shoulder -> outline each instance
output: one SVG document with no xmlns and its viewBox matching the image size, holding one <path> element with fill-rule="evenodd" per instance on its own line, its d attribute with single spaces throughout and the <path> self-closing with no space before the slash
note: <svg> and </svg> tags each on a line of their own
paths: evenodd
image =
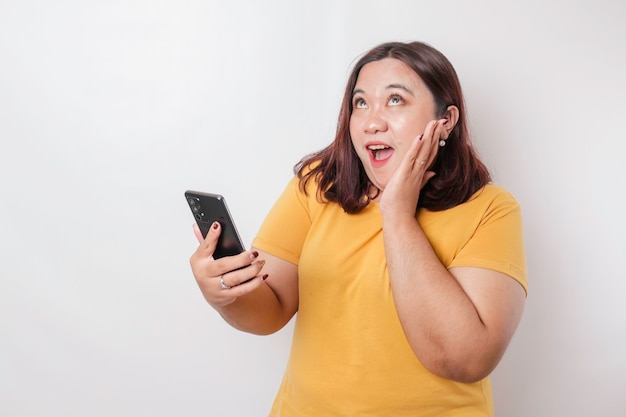
<svg viewBox="0 0 626 417">
<path fill-rule="evenodd" d="M 490 212 L 499 211 L 504 209 L 508 211 L 520 211 L 520 205 L 512 193 L 503 187 L 493 183 L 489 183 L 474 193 L 470 199 L 457 207 L 478 210 L 485 212 Z"/>
<path fill-rule="evenodd" d="M 501 186 L 490 183 L 477 190 L 467 201 L 449 209 L 441 211 L 422 211 L 419 216 L 420 223 L 428 224 L 433 223 L 445 224 L 453 228 L 473 230 L 481 226 L 498 219 L 507 218 L 521 218 L 521 209 L 519 204 L 513 195 L 507 190 Z"/>
<path fill-rule="evenodd" d="M 321 161 L 317 160 L 313 161 L 301 166 L 296 172 L 289 186 L 301 194 L 303 198 L 307 199 L 313 204 L 327 203 L 324 197 L 324 194 L 321 190 L 320 180 L 322 174 L 320 170 Z"/>
<path fill-rule="evenodd" d="M 285 210 L 284 215 L 290 215 L 294 210 L 306 212 L 310 220 L 318 215 L 324 205 L 320 200 L 319 186 L 315 175 L 308 177 L 308 181 L 305 181 L 305 178 L 297 174 L 290 179 L 276 205 L 281 207 Z"/>
<path fill-rule="evenodd" d="M 508 190 L 501 186 L 493 183 L 489 183 L 477 191 L 471 196 L 468 202 L 478 201 L 477 202 L 493 201 L 510 202 L 517 204 L 517 201 L 513 195 Z"/>
</svg>

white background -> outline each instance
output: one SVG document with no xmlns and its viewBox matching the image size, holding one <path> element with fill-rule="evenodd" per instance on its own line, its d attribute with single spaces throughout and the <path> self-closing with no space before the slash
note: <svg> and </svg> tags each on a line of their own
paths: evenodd
<svg viewBox="0 0 626 417">
<path fill-rule="evenodd" d="M 522 204 L 531 289 L 524 318 L 506 356 L 493 375 L 497 416 L 623 416 L 626 405 L 626 342 L 624 189 L 626 98 L 626 2 L 619 0 L 571 1 L 264 1 L 30 1 L 0 2 L 0 416 L 264 416 L 268 411 L 282 375 L 290 343 L 291 325 L 271 337 L 252 336 L 233 330 L 205 303 L 189 270 L 188 259 L 196 245 L 183 192 L 185 188 L 224 193 L 247 245 L 291 174 L 291 168 L 302 156 L 331 142 L 343 87 L 356 56 L 385 40 L 424 40 L 441 50 L 455 65 L 465 90 L 475 142 L 498 183 L 511 190 Z"/>
</svg>

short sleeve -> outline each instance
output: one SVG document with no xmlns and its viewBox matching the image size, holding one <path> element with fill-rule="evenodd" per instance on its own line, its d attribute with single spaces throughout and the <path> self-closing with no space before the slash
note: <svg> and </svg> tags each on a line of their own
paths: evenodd
<svg viewBox="0 0 626 417">
<path fill-rule="evenodd" d="M 527 292 L 528 285 L 526 261 L 523 240 L 523 230 L 521 208 L 513 196 L 501 188 L 492 198 L 478 226 L 473 235 L 453 260 L 450 267 L 459 266 L 472 266 L 495 270 L 505 273 L 518 281 Z"/>
<path fill-rule="evenodd" d="M 252 242 L 253 246 L 270 254 L 297 265 L 300 257 L 301 251 L 311 225 L 311 218 L 309 204 L 310 197 L 300 190 L 298 177 L 294 177 L 289 183 L 266 217 L 258 233 Z"/>
</svg>

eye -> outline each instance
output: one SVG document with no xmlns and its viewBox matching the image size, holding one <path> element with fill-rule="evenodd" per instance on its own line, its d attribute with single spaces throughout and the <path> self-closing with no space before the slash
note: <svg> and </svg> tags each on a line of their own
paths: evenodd
<svg viewBox="0 0 626 417">
<path fill-rule="evenodd" d="M 400 95 L 394 94 L 390 96 L 388 100 L 389 105 L 396 106 L 404 103 L 404 100 Z"/>
<path fill-rule="evenodd" d="M 364 99 L 360 97 L 355 97 L 353 100 L 353 108 L 367 108 L 367 105 Z"/>
</svg>

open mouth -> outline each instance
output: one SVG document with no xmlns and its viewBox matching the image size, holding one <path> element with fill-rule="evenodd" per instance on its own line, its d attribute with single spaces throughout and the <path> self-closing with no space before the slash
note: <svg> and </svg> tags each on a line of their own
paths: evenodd
<svg viewBox="0 0 626 417">
<path fill-rule="evenodd" d="M 371 145 L 367 147 L 371 154 L 372 159 L 376 161 L 380 161 L 388 159 L 393 153 L 393 149 L 388 146 L 380 144 L 375 145 Z"/>
</svg>

